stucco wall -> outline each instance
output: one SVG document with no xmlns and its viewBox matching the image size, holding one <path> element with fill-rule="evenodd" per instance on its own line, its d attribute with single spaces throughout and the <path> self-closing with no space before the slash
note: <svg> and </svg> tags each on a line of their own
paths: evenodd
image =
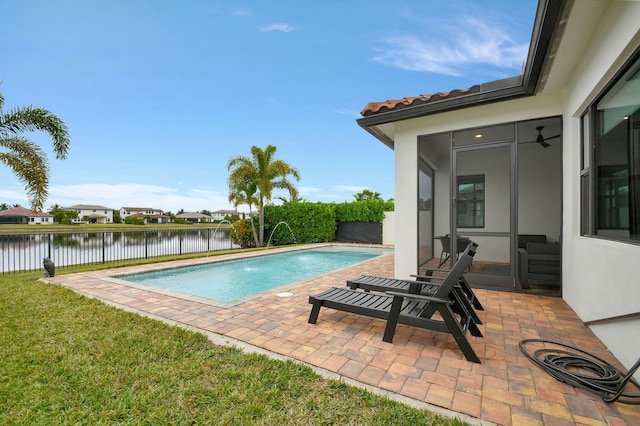
<svg viewBox="0 0 640 426">
<path fill-rule="evenodd" d="M 395 164 L 395 227 L 396 243 L 394 251 L 395 273 L 397 277 L 409 279 L 411 274 L 417 273 L 418 247 L 417 217 L 418 213 L 417 205 L 418 183 L 418 160 L 416 138 L 416 134 L 410 131 L 405 132 L 396 132 L 394 152 Z"/>
<path fill-rule="evenodd" d="M 382 226 L 383 231 L 382 240 L 383 245 L 395 245 L 395 212 L 393 211 L 383 213 L 385 215 Z"/>
<path fill-rule="evenodd" d="M 580 236 L 580 126 L 579 117 L 640 43 L 640 2 L 612 1 L 605 5 L 584 0 L 576 0 L 574 6 L 578 30 L 572 29 L 565 30 L 566 39 L 570 42 L 578 37 L 590 37 L 585 53 L 569 46 L 568 50 L 571 55 L 583 55 L 578 65 L 562 71 L 570 80 L 555 85 L 556 89 L 531 97 L 394 123 L 396 234 L 395 272 L 397 277 L 405 278 L 416 271 L 417 247 L 417 136 L 500 123 L 559 115 L 563 115 L 563 230 L 563 297 L 584 322 L 604 320 L 608 318 L 636 314 L 640 311 L 640 276 L 637 271 L 637 264 L 640 257 L 640 246 Z M 640 319 L 636 317 L 592 324 L 591 328 L 628 369 L 640 355 L 640 341 L 637 337 L 640 326 Z M 435 176 L 435 197 L 448 196 L 448 161 L 439 161 Z M 449 230 L 449 210 L 440 204 L 434 212 L 435 234 Z M 594 5 L 606 12 L 597 14 L 596 27 L 584 25 L 580 18 L 581 12 Z M 549 231 L 551 237 L 560 231 Z"/>
<path fill-rule="evenodd" d="M 640 44 L 640 2 L 611 2 L 598 27 L 591 29 L 592 39 L 568 85 L 564 107 L 564 136 L 566 148 L 564 154 L 565 196 L 564 200 L 563 297 L 583 321 L 602 321 L 608 318 L 640 313 L 640 277 L 637 272 L 637 264 L 640 257 L 640 246 L 580 236 L 580 116 Z M 640 355 L 640 341 L 637 337 L 640 326 L 640 318 L 635 317 L 594 324 L 590 327 L 628 369 Z M 577 1 L 575 7 L 580 6 L 581 1 Z"/>
</svg>

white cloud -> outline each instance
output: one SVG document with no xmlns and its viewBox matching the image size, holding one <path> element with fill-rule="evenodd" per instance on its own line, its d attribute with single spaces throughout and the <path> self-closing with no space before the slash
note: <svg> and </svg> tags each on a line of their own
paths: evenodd
<svg viewBox="0 0 640 426">
<path fill-rule="evenodd" d="M 6 187 L 1 189 L 0 190 L 0 203 L 5 203 L 11 205 L 15 204 L 19 204 L 26 208 L 30 207 L 26 194 L 26 190 L 24 188 L 16 187 Z"/>
<path fill-rule="evenodd" d="M 358 118 L 362 117 L 360 111 L 344 108 L 339 108 L 333 111 L 338 114 L 345 115 L 357 118 Z"/>
<path fill-rule="evenodd" d="M 49 188 L 49 195 L 44 206 L 45 211 L 55 204 L 65 207 L 76 204 L 94 204 L 116 209 L 123 207 L 144 207 L 155 208 L 175 213 L 181 209 L 188 211 L 200 211 L 204 209 L 212 211 L 223 209 L 234 209 L 233 205 L 227 201 L 227 195 L 211 189 L 197 188 L 169 187 L 154 185 L 126 183 L 122 184 L 112 184 L 95 183 L 89 184 L 54 185 Z M 354 201 L 354 195 L 370 188 L 366 186 L 350 185 L 338 185 L 329 188 L 302 186 L 298 187 L 300 197 L 308 201 L 337 202 Z M 10 205 L 19 204 L 26 208 L 30 207 L 24 189 L 17 186 L 0 188 L 0 201 Z M 249 208 L 245 205 L 241 205 L 236 208 L 242 212 L 248 212 Z M 274 194 L 274 203 L 277 196 L 281 195 L 287 198 L 288 194 L 279 194 Z"/>
<path fill-rule="evenodd" d="M 314 187 L 298 187 L 300 197 L 306 200 L 311 201 L 338 202 L 351 201 L 355 200 L 354 195 L 365 190 L 370 188 L 365 186 L 347 185 L 337 185 L 329 189 Z"/>
<path fill-rule="evenodd" d="M 302 187 L 302 186 L 297 188 L 299 193 L 301 197 L 315 196 L 319 194 L 324 191 L 323 189 L 315 187 Z"/>
<path fill-rule="evenodd" d="M 280 23 L 276 23 L 268 25 L 267 25 L 261 28 L 261 31 L 265 32 L 274 31 L 286 32 L 290 32 L 294 30 L 294 27 L 288 24 Z"/>
<path fill-rule="evenodd" d="M 412 35 L 404 35 L 388 36 L 383 39 L 386 46 L 376 49 L 377 55 L 372 58 L 372 61 L 410 71 L 423 71 L 454 76 L 463 75 L 469 66 L 487 65 L 503 68 L 510 68 L 519 67 L 526 58 L 528 50 L 528 43 L 517 44 L 503 29 L 474 17 L 466 17 L 463 22 L 448 31 L 442 31 L 428 38 L 422 39 Z"/>
<path fill-rule="evenodd" d="M 248 10 L 244 9 L 235 9 L 230 12 L 231 17 L 232 16 L 243 17 L 249 17 L 252 15 L 251 14 Z"/>
<path fill-rule="evenodd" d="M 181 209 L 188 211 L 199 211 L 205 209 L 213 211 L 221 209 L 233 209 L 226 195 L 210 189 L 195 188 L 187 189 L 179 189 L 155 185 L 133 184 L 79 184 L 77 185 L 62 185 L 52 186 L 49 191 L 50 195 L 47 201 L 47 206 L 54 204 L 65 206 L 76 204 L 97 204 L 116 209 L 123 207 L 144 207 L 157 208 L 166 211 L 176 212 Z"/>
<path fill-rule="evenodd" d="M 363 191 L 369 189 L 368 187 L 364 186 L 359 186 L 339 185 L 341 186 L 336 186 L 333 188 L 337 191 L 342 192 L 349 192 L 353 194 L 351 195 L 355 195 L 355 194 Z"/>
</svg>

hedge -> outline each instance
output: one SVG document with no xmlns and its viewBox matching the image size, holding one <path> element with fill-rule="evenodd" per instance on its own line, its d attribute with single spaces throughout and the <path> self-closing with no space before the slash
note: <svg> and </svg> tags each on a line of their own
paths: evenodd
<svg viewBox="0 0 640 426">
<path fill-rule="evenodd" d="M 269 242 L 269 238 L 273 232 L 270 245 L 283 245 L 295 243 L 314 243 L 335 241 L 338 222 L 382 222 L 384 218 L 384 212 L 394 210 L 393 202 L 387 202 L 380 200 L 368 200 L 340 203 L 314 203 L 310 202 L 286 203 L 282 205 L 265 207 L 265 245 Z M 284 224 L 277 225 L 281 222 L 286 222 L 292 231 Z M 256 226 L 259 219 L 255 216 Z"/>
</svg>

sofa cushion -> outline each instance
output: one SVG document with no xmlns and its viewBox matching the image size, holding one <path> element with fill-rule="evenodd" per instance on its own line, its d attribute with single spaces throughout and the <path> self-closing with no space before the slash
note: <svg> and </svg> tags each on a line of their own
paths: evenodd
<svg viewBox="0 0 640 426">
<path fill-rule="evenodd" d="M 561 253 L 561 247 L 559 243 L 547 243 L 531 242 L 526 245 L 526 249 L 529 254 L 539 254 L 560 255 Z"/>
<path fill-rule="evenodd" d="M 518 234 L 518 248 L 526 249 L 528 243 L 546 243 L 547 239 L 546 235 L 542 234 Z"/>
<path fill-rule="evenodd" d="M 556 279 L 561 273 L 561 245 L 558 243 L 528 243 L 526 248 L 528 260 L 528 274 L 537 274 L 548 275 L 550 279 Z"/>
</svg>

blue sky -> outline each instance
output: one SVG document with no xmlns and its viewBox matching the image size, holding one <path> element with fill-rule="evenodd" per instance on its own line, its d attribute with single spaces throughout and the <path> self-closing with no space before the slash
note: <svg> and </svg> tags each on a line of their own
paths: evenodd
<svg viewBox="0 0 640 426">
<path fill-rule="evenodd" d="M 32 105 L 48 109 L 65 121 L 71 136 L 70 156 L 63 161 L 53 159 L 50 140 L 43 134 L 28 135 L 49 153 L 51 172 L 46 210 L 52 205 L 97 204 L 116 209 L 123 207 L 152 207 L 172 212 L 229 209 L 226 162 L 234 155 L 250 155 L 250 146 L 276 145 L 277 156 L 300 171 L 299 191 L 305 200 L 328 202 L 353 201 L 353 195 L 365 189 L 380 193 L 384 199 L 394 198 L 393 152 L 355 123 L 366 103 L 452 90 L 519 74 L 526 57 L 537 4 L 535 0 L 298 1 L 114 0 L 110 1 L 78 0 L 8 0 L 0 2 L 0 47 L 4 59 L 0 69 L 0 91 L 5 95 L 5 112 L 16 106 Z M 0 203 L 28 205 L 24 188 L 6 166 L 0 164 Z"/>
</svg>

